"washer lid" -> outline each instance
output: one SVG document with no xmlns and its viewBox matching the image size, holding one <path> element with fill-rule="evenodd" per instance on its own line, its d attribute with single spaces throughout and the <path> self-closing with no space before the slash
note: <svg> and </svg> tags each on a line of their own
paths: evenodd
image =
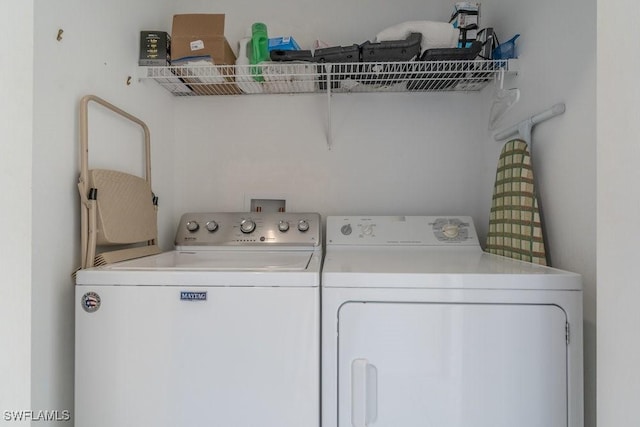
<svg viewBox="0 0 640 427">
<path fill-rule="evenodd" d="M 322 275 L 322 287 L 426 288 L 522 289 L 581 290 L 581 277 L 577 274 L 553 268 L 533 264 L 483 252 L 479 247 L 453 248 L 430 247 L 333 247 L 327 248 Z"/>
<path fill-rule="evenodd" d="M 230 251 L 189 251 L 175 250 L 160 254 L 78 271 L 76 280 L 78 284 L 127 285 L 191 285 L 214 286 L 318 286 L 321 260 L 321 252 L 293 250 L 289 251 L 242 250 Z"/>
<path fill-rule="evenodd" d="M 235 251 L 195 251 L 181 250 L 166 252 L 161 254 L 108 265 L 103 268 L 107 270 L 122 271 L 145 270 L 187 270 L 210 271 L 303 271 L 307 269 L 313 252 L 305 251 L 253 251 L 249 250 Z"/>
</svg>

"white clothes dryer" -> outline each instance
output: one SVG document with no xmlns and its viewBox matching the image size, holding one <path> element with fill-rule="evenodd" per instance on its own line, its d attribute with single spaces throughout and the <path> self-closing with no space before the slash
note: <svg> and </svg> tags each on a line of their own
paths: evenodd
<svg viewBox="0 0 640 427">
<path fill-rule="evenodd" d="M 176 250 L 152 256 L 79 271 L 76 288 L 75 427 L 151 426 L 155 427 L 202 426 L 253 427 L 258 426 L 288 427 L 318 426 L 320 415 L 320 310 L 319 289 L 322 254 L 320 218 L 318 214 L 269 213 L 205 213 L 183 215 L 176 237 Z"/>
<path fill-rule="evenodd" d="M 482 252 L 471 217 L 423 217 L 329 216 L 327 220 L 327 241 L 322 276 L 322 427 L 515 427 L 583 427 L 582 297 L 581 277 L 577 274 L 523 262 Z"/>
</svg>

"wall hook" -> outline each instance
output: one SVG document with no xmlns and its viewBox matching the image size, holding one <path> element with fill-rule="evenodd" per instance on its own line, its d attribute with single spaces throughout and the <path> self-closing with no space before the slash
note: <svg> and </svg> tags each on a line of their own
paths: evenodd
<svg viewBox="0 0 640 427">
<path fill-rule="evenodd" d="M 56 39 L 58 40 L 56 41 L 61 41 L 62 39 L 63 29 L 59 29 L 57 35 Z"/>
<path fill-rule="evenodd" d="M 517 136 L 525 141 L 531 148 L 532 144 L 532 140 L 531 135 L 533 127 L 538 124 L 564 113 L 566 109 L 565 103 L 559 103 L 554 105 L 550 108 L 536 115 L 530 117 L 510 127 L 495 134 L 494 137 L 496 141 L 501 141 L 513 136 Z"/>
<path fill-rule="evenodd" d="M 126 85 L 129 85 L 127 86 L 131 85 L 131 83 L 132 77 L 130 76 L 128 76 L 126 81 Z"/>
</svg>

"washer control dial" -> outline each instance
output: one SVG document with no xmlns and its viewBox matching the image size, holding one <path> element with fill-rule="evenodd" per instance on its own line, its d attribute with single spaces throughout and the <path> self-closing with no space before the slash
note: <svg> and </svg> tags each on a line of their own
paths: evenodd
<svg viewBox="0 0 640 427">
<path fill-rule="evenodd" d="M 340 229 L 341 233 L 346 236 L 350 235 L 352 232 L 352 228 L 351 224 L 344 224 Z"/>
<path fill-rule="evenodd" d="M 240 228 L 241 232 L 247 234 L 251 233 L 255 230 L 256 226 L 256 224 L 253 220 L 249 219 L 243 219 L 240 224 Z"/>
<path fill-rule="evenodd" d="M 196 232 L 200 227 L 197 221 L 189 221 L 186 223 L 186 227 L 189 232 Z"/>
<path fill-rule="evenodd" d="M 297 227 L 300 232 L 305 232 L 309 230 L 309 224 L 307 220 L 300 220 L 298 223 Z"/>
<path fill-rule="evenodd" d="M 206 228 L 209 232 L 213 232 L 217 231 L 218 227 L 218 223 L 215 221 L 208 221 L 206 224 Z"/>
<path fill-rule="evenodd" d="M 289 222 L 284 220 L 281 220 L 278 225 L 278 230 L 281 232 L 285 232 L 289 230 L 290 226 Z"/>
</svg>

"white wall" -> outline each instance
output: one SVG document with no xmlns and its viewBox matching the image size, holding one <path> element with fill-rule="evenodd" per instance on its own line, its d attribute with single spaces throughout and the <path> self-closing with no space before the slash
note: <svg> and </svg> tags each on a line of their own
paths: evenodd
<svg viewBox="0 0 640 427">
<path fill-rule="evenodd" d="M 0 409 L 4 421 L 4 411 L 30 410 L 31 396 L 31 374 L 30 361 L 32 352 L 30 339 L 31 329 L 31 298 L 32 292 L 31 269 L 32 264 L 31 243 L 31 221 L 32 211 L 31 194 L 33 99 L 33 1 L 16 2 L 1 2 L 0 7 L 0 38 L 12 41 L 6 44 L 0 59 L 0 73 L 3 77 L 0 83 L 0 134 L 3 138 L 0 147 L 0 219 L 4 225 L 5 233 L 0 245 Z M 27 422 L 13 422 L 14 425 L 27 425 Z"/>
<path fill-rule="evenodd" d="M 255 97 L 250 100 L 236 98 L 223 101 L 215 99 L 182 100 L 179 104 L 176 140 L 179 146 L 176 159 L 179 166 L 176 172 L 178 204 L 196 210 L 243 210 L 247 196 L 287 198 L 287 209 L 294 211 L 319 211 L 322 215 L 355 213 L 386 214 L 476 214 L 478 158 L 482 157 L 482 143 L 470 138 L 469 128 L 478 127 L 478 118 L 472 113 L 480 98 L 476 95 L 393 95 L 370 94 L 357 96 L 334 96 L 332 109 L 334 138 L 332 150 L 328 150 L 325 133 L 326 99 L 322 97 L 295 97 L 283 96 Z M 449 111 L 466 111 L 467 119 L 453 115 Z"/>
<path fill-rule="evenodd" d="M 164 248 L 170 248 L 174 230 L 172 206 L 173 170 L 172 156 L 171 95 L 139 85 L 135 77 L 140 29 L 170 30 L 170 1 L 156 1 L 152 4 L 126 1 L 70 0 L 52 2 L 39 0 L 35 4 L 35 109 L 33 165 L 33 264 L 32 405 L 34 409 L 73 409 L 74 317 L 74 288 L 71 274 L 80 264 L 79 239 L 79 199 L 76 186 L 79 168 L 78 115 L 79 100 L 85 94 L 95 94 L 146 121 L 152 132 L 153 189 L 160 197 L 160 241 Z M 115 168 L 131 172 L 141 169 L 141 134 L 138 128 L 123 121 L 95 104 L 90 105 L 90 166 Z M 61 42 L 56 39 L 59 28 L 63 30 Z M 131 85 L 126 84 L 128 75 L 134 77 Z"/>
<path fill-rule="evenodd" d="M 640 289 L 636 267 L 638 263 L 637 239 L 640 234 L 640 194 L 638 190 L 640 171 L 638 164 L 640 157 L 640 109 L 638 103 L 640 88 L 637 84 L 637 77 L 640 70 L 640 57 L 633 53 L 637 48 L 637 37 L 632 26 L 620 25 L 620 10 L 638 11 L 638 4 L 630 0 L 600 0 L 598 4 L 598 109 L 597 113 L 598 137 L 598 317 L 598 420 L 599 426 L 625 426 L 640 425 L 640 340 L 638 330 L 640 323 Z"/>
</svg>

